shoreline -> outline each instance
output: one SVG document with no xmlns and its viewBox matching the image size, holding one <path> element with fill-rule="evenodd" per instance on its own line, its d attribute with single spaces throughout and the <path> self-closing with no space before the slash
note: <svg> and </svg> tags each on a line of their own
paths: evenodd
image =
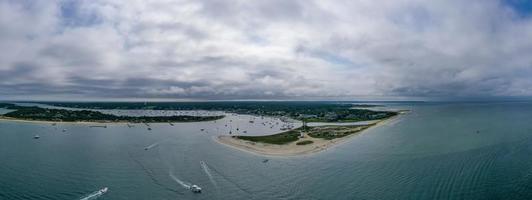
<svg viewBox="0 0 532 200">
<path fill-rule="evenodd" d="M 280 145 L 255 142 L 234 138 L 231 136 L 226 135 L 218 136 L 214 136 L 213 139 L 218 143 L 225 146 L 248 153 L 265 156 L 299 156 L 308 155 L 324 151 L 344 143 L 353 137 L 363 134 L 370 129 L 381 126 L 393 120 L 398 118 L 402 113 L 393 117 L 375 122 L 367 128 L 356 133 L 343 137 L 330 140 L 310 137 L 306 132 L 304 138 L 287 144 Z M 306 145 L 296 145 L 296 143 L 301 141 L 313 141 L 313 143 Z"/>
<path fill-rule="evenodd" d="M 72 124 L 87 125 L 94 124 L 98 125 L 105 124 L 144 124 L 144 122 L 137 122 L 117 121 L 100 121 L 102 122 L 96 121 L 53 121 L 33 120 L 21 119 L 6 117 L 0 116 L 0 121 L 18 122 L 25 123 L 30 123 L 51 124 Z M 214 120 L 210 120 L 206 121 L 198 121 L 178 122 L 151 122 L 147 124 L 158 124 L 179 123 L 186 123 L 203 122 L 216 121 Z"/>
</svg>

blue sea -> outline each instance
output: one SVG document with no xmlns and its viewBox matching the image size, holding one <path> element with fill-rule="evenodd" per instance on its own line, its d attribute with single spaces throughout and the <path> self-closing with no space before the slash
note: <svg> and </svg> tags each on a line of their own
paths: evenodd
<svg viewBox="0 0 532 200">
<path fill-rule="evenodd" d="M 91 127 L 86 124 L 59 124 L 0 121 L 0 199 L 16 200 L 21 199 L 107 199 L 111 200 L 146 199 L 314 199 L 532 199 L 532 102 L 395 102 L 386 104 L 386 109 L 407 109 L 411 111 L 380 126 L 372 128 L 340 145 L 315 154 L 290 157 L 273 157 L 251 154 L 219 144 L 214 139 L 217 135 L 242 134 L 244 130 L 251 135 L 273 134 L 279 131 L 283 122 L 274 118 L 230 114 L 224 119 L 209 122 L 149 124 L 151 131 L 144 123 L 129 127 L 125 124 L 108 124 L 107 128 Z M 188 189 L 194 183 L 204 190 L 199 194 L 193 193 Z M 109 190 L 103 194 L 97 192 L 106 186 Z M 39 135 L 40 139 L 33 139 L 34 135 Z"/>
</svg>

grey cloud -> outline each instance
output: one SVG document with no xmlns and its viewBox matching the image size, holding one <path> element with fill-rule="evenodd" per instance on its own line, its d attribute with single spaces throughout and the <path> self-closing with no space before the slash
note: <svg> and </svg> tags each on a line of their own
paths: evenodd
<svg viewBox="0 0 532 200">
<path fill-rule="evenodd" d="M 517 12 L 502 1 L 496 0 L 449 1 L 445 0 L 349 1 L 345 0 L 323 1 L 271 1 L 211 0 L 191 1 L 187 0 L 140 2 L 110 1 L 106 0 L 78 1 L 63 0 L 59 1 L 0 1 L 0 94 L 5 97 L 12 96 L 36 95 L 52 97 L 150 98 L 259 99 L 324 97 L 329 98 L 376 97 L 385 98 L 406 97 L 463 97 L 532 96 L 532 82 L 528 78 L 532 73 L 532 39 L 532 19 Z"/>
</svg>

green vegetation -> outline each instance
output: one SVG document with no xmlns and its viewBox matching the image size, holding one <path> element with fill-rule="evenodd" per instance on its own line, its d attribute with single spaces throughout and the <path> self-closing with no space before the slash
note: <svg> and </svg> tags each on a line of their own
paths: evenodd
<svg viewBox="0 0 532 200">
<path fill-rule="evenodd" d="M 357 133 L 368 128 L 372 126 L 373 124 L 369 125 L 343 126 L 330 126 L 308 127 L 302 127 L 292 130 L 276 134 L 263 136 L 232 136 L 240 139 L 254 142 L 258 142 L 272 144 L 276 144 L 280 145 L 285 144 L 292 142 L 298 141 L 301 132 L 305 132 L 311 137 L 316 138 L 320 138 L 330 140 L 347 136 L 353 134 Z M 313 141 L 300 141 L 295 144 L 300 145 L 304 145 L 311 144 Z"/>
<path fill-rule="evenodd" d="M 120 122 L 143 123 L 173 122 L 191 122 L 217 120 L 222 118 L 225 116 L 142 116 L 138 117 L 126 116 L 118 116 L 109 114 L 105 114 L 100 112 L 87 110 L 75 110 L 55 109 L 51 109 L 32 106 L 33 107 L 19 106 L 12 104 L 1 103 L 0 108 L 14 109 L 14 111 L 7 113 L 1 116 L 17 119 L 26 120 L 55 121 L 76 122 Z"/>
<path fill-rule="evenodd" d="M 0 108 L 11 109 L 16 109 L 21 107 L 19 106 L 14 105 L 16 104 L 7 103 L 0 103 Z"/>
<path fill-rule="evenodd" d="M 332 139 L 344 137 L 349 135 L 357 133 L 370 127 L 372 125 L 360 125 L 358 126 L 328 126 L 314 127 L 309 131 L 308 135 L 314 138 L 320 138 L 328 140 L 332 140 Z"/>
<path fill-rule="evenodd" d="M 240 114 L 247 114 L 265 116 L 280 116 L 300 120 L 304 120 L 308 122 L 350 122 L 385 119 L 398 114 L 397 112 L 385 111 L 376 111 L 365 109 L 360 109 L 360 107 L 369 108 L 378 106 L 379 105 L 357 104 L 346 102 L 313 102 L 291 101 L 289 102 L 151 102 L 147 103 L 135 102 L 100 102 L 96 103 L 62 102 L 53 103 L 45 102 L 45 104 L 64 107 L 94 109 L 142 109 L 165 110 L 196 110 L 219 111 L 223 111 Z M 354 109 L 353 107 L 359 107 Z"/>
<path fill-rule="evenodd" d="M 300 141 L 295 144 L 297 145 L 306 145 L 314 143 L 313 141 L 307 140 L 303 140 L 305 141 Z"/>
<path fill-rule="evenodd" d="M 233 136 L 239 139 L 255 142 L 258 142 L 272 144 L 276 144 L 280 145 L 285 144 L 292 142 L 297 141 L 300 134 L 300 133 L 299 129 L 296 129 L 292 130 L 276 134 L 264 136 Z"/>
</svg>

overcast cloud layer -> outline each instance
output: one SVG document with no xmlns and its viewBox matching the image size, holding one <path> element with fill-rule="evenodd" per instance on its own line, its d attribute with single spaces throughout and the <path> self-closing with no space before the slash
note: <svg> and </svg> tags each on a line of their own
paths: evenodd
<svg viewBox="0 0 532 200">
<path fill-rule="evenodd" d="M 457 97 L 532 96 L 532 22 L 525 7 L 516 0 L 505 1 L 495 0 L 333 0 L 326 1 L 296 0 L 189 0 L 98 0 L 64 1 L 0 0 L 0 98 L 182 98 L 205 99 L 296 99 L 316 97 L 330 98 Z"/>
</svg>

